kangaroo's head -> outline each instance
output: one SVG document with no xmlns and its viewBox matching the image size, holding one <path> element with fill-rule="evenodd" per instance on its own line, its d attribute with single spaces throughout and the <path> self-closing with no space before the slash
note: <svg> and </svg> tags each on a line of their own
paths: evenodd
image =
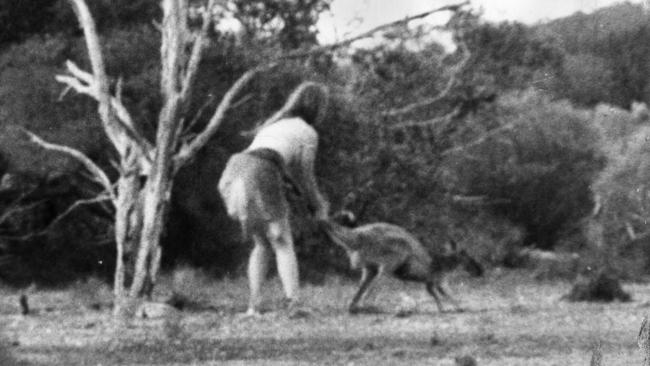
<svg viewBox="0 0 650 366">
<path fill-rule="evenodd" d="M 457 243 L 453 240 L 450 240 L 445 247 L 445 253 L 439 254 L 433 256 L 433 265 L 443 272 L 451 271 L 459 267 L 463 269 L 472 276 L 477 277 L 482 276 L 484 272 L 483 266 L 463 249 L 458 249 Z"/>
<path fill-rule="evenodd" d="M 353 228 L 358 226 L 358 222 L 356 216 L 351 211 L 343 209 L 338 211 L 332 215 L 331 219 L 338 224 L 349 228 Z"/>
</svg>

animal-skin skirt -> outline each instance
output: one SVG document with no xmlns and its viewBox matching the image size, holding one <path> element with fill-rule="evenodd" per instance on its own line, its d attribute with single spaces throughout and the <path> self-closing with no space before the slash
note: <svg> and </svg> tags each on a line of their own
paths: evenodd
<svg viewBox="0 0 650 366">
<path fill-rule="evenodd" d="M 250 234 L 257 230 L 263 230 L 269 222 L 289 218 L 289 205 L 286 198 L 282 172 L 282 159 L 277 153 L 269 149 L 259 149 L 235 154 L 230 157 L 223 172 L 218 185 L 219 192 L 224 202 L 229 216 L 240 222 L 244 238 L 248 239 Z"/>
</svg>

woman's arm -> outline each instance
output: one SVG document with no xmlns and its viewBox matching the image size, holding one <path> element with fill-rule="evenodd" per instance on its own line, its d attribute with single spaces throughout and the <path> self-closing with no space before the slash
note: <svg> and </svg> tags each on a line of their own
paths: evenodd
<svg viewBox="0 0 650 366">
<path fill-rule="evenodd" d="M 318 141 L 316 140 L 311 144 L 303 145 L 301 149 L 301 157 L 300 161 L 301 167 L 302 182 L 309 205 L 314 209 L 314 214 L 317 219 L 326 219 L 329 214 L 329 203 L 319 191 L 315 175 L 315 161 L 318 145 Z"/>
</svg>

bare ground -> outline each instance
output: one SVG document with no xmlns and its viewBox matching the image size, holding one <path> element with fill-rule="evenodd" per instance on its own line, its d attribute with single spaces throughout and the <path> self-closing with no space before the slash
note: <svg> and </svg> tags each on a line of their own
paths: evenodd
<svg viewBox="0 0 650 366">
<path fill-rule="evenodd" d="M 239 314 L 246 302 L 246 284 L 243 279 L 214 282 L 204 279 L 194 289 L 194 295 L 207 307 L 203 310 L 184 311 L 177 317 L 136 320 L 125 328 L 116 329 L 112 325 L 109 307 L 93 311 L 85 305 L 98 302 L 107 305 L 110 300 L 110 291 L 96 282 L 56 291 L 36 291 L 29 297 L 36 314 L 25 316 L 19 314 L 18 293 L 7 289 L 0 291 L 0 324 L 4 346 L 0 350 L 0 364 L 49 365 L 240 365 L 249 364 L 282 365 L 333 364 L 356 365 L 420 365 L 454 365 L 456 357 L 470 355 L 482 365 L 588 365 L 595 344 L 600 343 L 603 354 L 603 365 L 640 365 L 643 358 L 636 345 L 636 337 L 643 317 L 650 308 L 650 284 L 625 284 L 624 288 L 632 294 L 634 301 L 627 303 L 568 303 L 559 299 L 570 289 L 570 284 L 562 282 L 535 282 L 524 272 L 492 273 L 486 278 L 476 280 L 461 276 L 452 279 L 450 287 L 466 308 L 465 312 L 440 313 L 421 286 L 405 285 L 393 280 L 384 280 L 369 301 L 383 312 L 350 316 L 344 309 L 354 290 L 354 283 L 333 278 L 324 286 L 305 285 L 303 292 L 309 315 L 292 320 L 282 311 L 270 311 L 260 318 L 242 318 Z M 266 297 L 273 299 L 281 298 L 281 290 L 276 280 L 271 280 Z M 414 311 L 411 315 L 398 316 L 398 310 Z M 160 299 L 165 297 L 165 286 L 161 286 Z M 275 306 L 271 300 L 267 307 L 272 310 Z"/>
</svg>

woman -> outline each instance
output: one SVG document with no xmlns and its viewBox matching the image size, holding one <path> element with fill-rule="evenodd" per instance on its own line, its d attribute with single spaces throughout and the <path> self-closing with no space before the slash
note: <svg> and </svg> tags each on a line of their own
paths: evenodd
<svg viewBox="0 0 650 366">
<path fill-rule="evenodd" d="M 252 143 L 243 151 L 232 156 L 228 162 L 219 183 L 219 191 L 224 201 L 229 216 L 239 221 L 246 240 L 251 236 L 255 244 L 248 263 L 248 273 L 250 292 L 248 315 L 259 314 L 261 286 L 267 273 L 271 249 L 275 252 L 278 272 L 289 306 L 294 307 L 299 301 L 299 278 L 298 267 L 291 230 L 289 204 L 286 197 L 286 182 L 300 194 L 310 211 L 316 218 L 325 219 L 328 215 L 328 203 L 319 192 L 314 173 L 314 164 L 318 146 L 318 133 L 307 121 L 318 123 L 326 103 L 309 103 L 308 98 L 302 96 L 295 106 L 282 113 L 288 117 L 274 118 L 257 129 Z"/>
</svg>

